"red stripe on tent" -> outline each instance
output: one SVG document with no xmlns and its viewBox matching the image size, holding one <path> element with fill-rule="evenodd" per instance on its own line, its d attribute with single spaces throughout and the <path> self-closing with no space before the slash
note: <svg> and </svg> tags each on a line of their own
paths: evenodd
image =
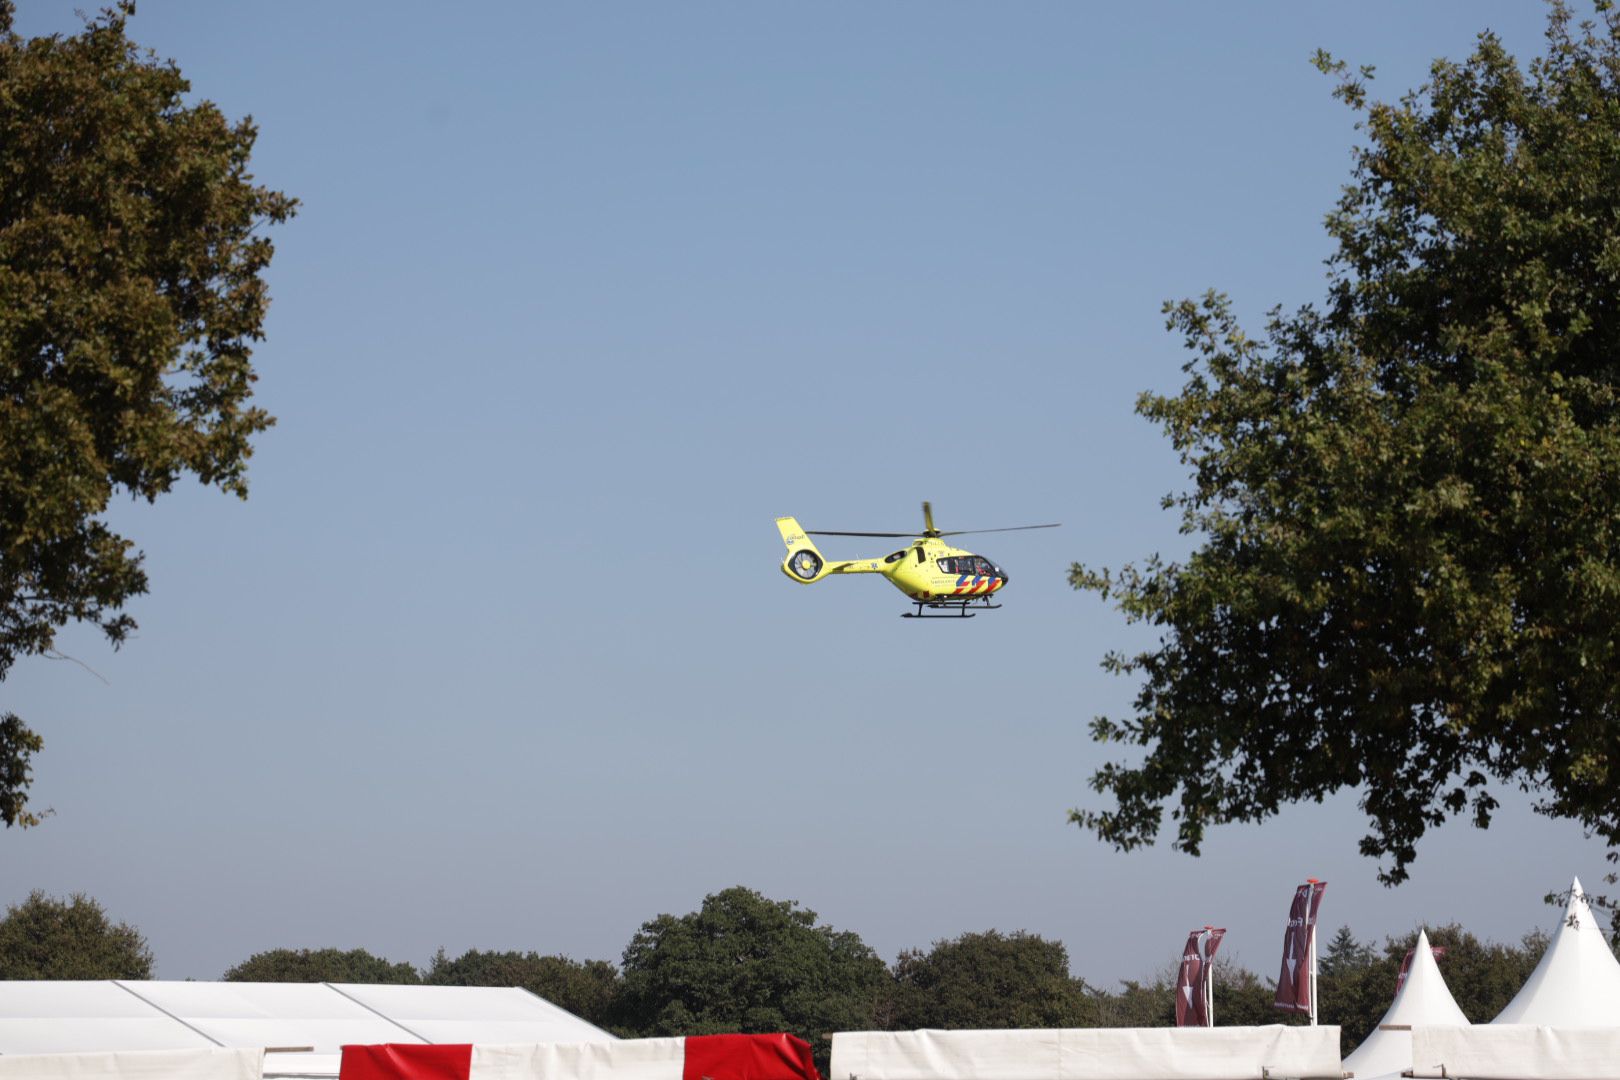
<svg viewBox="0 0 1620 1080">
<path fill-rule="evenodd" d="M 339 1080 L 469 1080 L 472 1044 L 419 1045 L 415 1044 L 376 1044 L 372 1045 L 343 1045 Z"/>
<path fill-rule="evenodd" d="M 683 1080 L 820 1080 L 808 1042 L 791 1035 L 772 1034 L 768 1035 L 730 1035 L 688 1036 L 685 1041 Z"/>
</svg>

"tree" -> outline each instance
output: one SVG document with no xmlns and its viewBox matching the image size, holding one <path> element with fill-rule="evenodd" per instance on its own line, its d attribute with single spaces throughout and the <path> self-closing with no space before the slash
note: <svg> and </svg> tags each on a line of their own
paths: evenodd
<svg viewBox="0 0 1620 1080">
<path fill-rule="evenodd" d="M 870 1029 L 888 985 L 887 967 L 856 934 L 817 924 L 816 914 L 792 901 L 774 901 L 749 888 L 733 887 L 706 897 L 699 911 L 680 916 L 664 914 L 642 925 L 624 951 L 620 1018 L 625 1030 L 640 1036 L 788 1032 L 810 1041 L 825 1072 L 832 1031 Z"/>
<path fill-rule="evenodd" d="M 1175 995 L 1179 964 L 1179 960 L 1168 964 L 1149 981 L 1124 980 L 1118 993 L 1094 992 L 1097 1010 L 1094 1026 L 1121 1027 L 1162 1027 L 1175 1025 Z M 1214 1013 L 1217 1026 L 1247 1026 L 1269 1024 L 1292 1024 L 1304 1022 L 1297 1016 L 1278 1012 L 1273 1006 L 1275 986 L 1244 967 L 1233 956 L 1223 959 L 1218 957 L 1214 965 Z"/>
<path fill-rule="evenodd" d="M 615 1021 L 614 1011 L 620 980 L 618 969 L 608 961 L 592 960 L 580 962 L 558 955 L 543 956 L 533 952 L 485 952 L 470 950 L 454 960 L 448 959 L 441 948 L 433 958 L 424 982 L 436 985 L 521 987 L 592 1023 L 606 1027 Z"/>
<path fill-rule="evenodd" d="M 33 891 L 23 903 L 9 907 L 5 918 L 0 920 L 0 980 L 73 980 L 126 979 L 143 980 L 152 978 L 153 957 L 142 935 L 127 923 L 112 924 L 99 902 L 76 892 L 66 901 L 51 898 L 41 891 Z"/>
<path fill-rule="evenodd" d="M 328 948 L 314 950 L 278 948 L 258 953 L 227 970 L 222 977 L 224 981 L 261 982 L 332 982 L 386 984 L 419 984 L 422 980 L 415 967 L 406 962 L 394 963 L 373 955 L 364 949 L 341 950 Z"/>
<path fill-rule="evenodd" d="M 1123 979 L 1118 993 L 1102 993 L 1098 995 L 1098 1027 L 1160 1027 L 1173 1026 L 1175 1022 L 1175 979 L 1161 976 L 1148 983 Z M 1216 1015 L 1218 1020 L 1222 1018 L 1221 1002 L 1217 1001 Z"/>
<path fill-rule="evenodd" d="M 1073 820 L 1124 850 L 1155 839 L 1170 808 L 1177 848 L 1197 854 L 1207 825 L 1266 819 L 1287 803 L 1356 789 L 1370 822 L 1362 853 L 1383 858 L 1382 881 L 1403 881 L 1424 830 L 1458 814 L 1487 827 L 1504 785 L 1536 792 L 1538 812 L 1574 820 L 1612 845 L 1620 841 L 1620 648 L 1613 621 L 1620 584 L 1620 14 L 1603 2 L 1599 23 L 1574 25 L 1568 8 L 1551 4 L 1547 53 L 1523 70 L 1489 32 L 1463 64 L 1437 60 L 1425 85 L 1392 105 L 1368 98 L 1367 78 L 1320 52 L 1316 63 L 1339 79 L 1336 96 L 1361 113 L 1365 142 L 1327 231 L 1336 242 L 1324 307 L 1272 313 L 1263 338 L 1246 336 L 1222 295 L 1165 306 L 1192 354 L 1178 395 L 1143 394 L 1137 411 L 1162 426 L 1194 478 L 1192 490 L 1168 499 L 1197 546 L 1183 563 L 1153 558 L 1115 572 L 1074 565 L 1070 583 L 1115 602 L 1128 620 L 1156 628 L 1154 647 L 1106 657 L 1106 669 L 1142 677 L 1130 715 L 1092 721 L 1095 739 L 1147 748 L 1142 759 L 1106 764 L 1090 782 L 1113 806 L 1073 811 Z"/>
<path fill-rule="evenodd" d="M 1217 959 L 1214 966 L 1214 989 L 1215 1021 L 1218 1026 L 1248 1026 L 1274 1024 L 1297 1024 L 1306 1022 L 1306 1018 L 1279 1011 L 1275 1006 L 1275 982 L 1271 979 L 1262 977 L 1242 966 L 1235 954 L 1225 961 Z"/>
<path fill-rule="evenodd" d="M 1318 967 L 1321 976 L 1330 976 L 1362 969 L 1374 963 L 1377 958 L 1377 951 L 1371 946 L 1357 942 L 1349 925 L 1342 925 L 1323 951 Z"/>
<path fill-rule="evenodd" d="M 96 623 L 116 648 L 136 626 L 123 605 L 147 589 L 141 554 L 104 519 L 115 493 L 153 501 L 186 474 L 244 498 L 251 437 L 271 425 L 271 417 L 251 404 L 251 342 L 261 338 L 268 297 L 261 275 L 272 255 L 272 244 L 254 230 L 291 217 L 296 201 L 253 183 L 247 166 L 257 131 L 249 118 L 232 125 L 210 101 L 185 102 L 191 86 L 176 66 L 139 50 L 125 35 L 133 0 L 103 12 L 76 35 L 24 39 L 14 32 L 12 0 L 0 0 L 0 680 L 19 657 L 52 653 L 57 629 L 72 621 Z M 9 826 L 35 823 L 25 801 L 40 738 L 11 713 L 0 714 L 0 818 Z"/>
<path fill-rule="evenodd" d="M 1341 1052 L 1347 1054 L 1353 1051 L 1380 1020 L 1392 1001 L 1401 957 L 1395 957 L 1392 967 L 1386 952 L 1356 940 L 1349 926 L 1342 927 L 1323 951 L 1320 963 L 1317 995 L 1322 1022 L 1341 1027 Z"/>
<path fill-rule="evenodd" d="M 927 953 L 915 949 L 900 954 L 894 967 L 895 999 L 892 1025 L 901 1029 L 941 1028 L 946 1029 L 1041 1028 L 1091 1026 L 1098 1015 L 1097 1004 L 1082 981 L 1069 975 L 1069 957 L 1063 944 L 1020 931 L 1007 935 L 992 930 L 935 942 Z"/>
</svg>

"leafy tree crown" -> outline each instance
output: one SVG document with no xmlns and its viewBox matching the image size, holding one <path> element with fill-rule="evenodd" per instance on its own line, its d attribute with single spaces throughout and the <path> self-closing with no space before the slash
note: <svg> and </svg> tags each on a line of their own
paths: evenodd
<svg viewBox="0 0 1620 1080">
<path fill-rule="evenodd" d="M 1208 825 L 1267 819 L 1285 804 L 1355 789 L 1370 823 L 1361 851 L 1385 859 L 1381 878 L 1403 881 L 1424 831 L 1457 814 L 1486 827 L 1506 786 L 1534 791 L 1540 813 L 1572 819 L 1612 844 L 1620 840 L 1620 650 L 1613 616 L 1620 594 L 1620 16 L 1604 3 L 1595 22 L 1575 24 L 1565 4 L 1550 4 L 1546 53 L 1522 69 L 1489 32 L 1465 62 L 1436 61 L 1426 85 L 1391 104 L 1369 96 L 1370 69 L 1355 71 L 1324 53 L 1315 58 L 1362 120 L 1353 178 L 1326 223 L 1335 243 L 1324 305 L 1272 314 L 1261 338 L 1245 334 L 1224 295 L 1167 304 L 1168 323 L 1191 351 L 1179 394 L 1143 394 L 1137 410 L 1161 426 L 1191 472 L 1192 489 L 1166 499 L 1197 546 L 1183 562 L 1152 559 L 1114 571 L 1075 565 L 1070 582 L 1116 603 L 1126 618 L 1157 630 L 1154 647 L 1105 657 L 1105 668 L 1142 680 L 1130 715 L 1093 721 L 1097 740 L 1145 748 L 1141 758 L 1104 765 L 1091 782 L 1113 805 L 1074 811 L 1073 820 L 1123 849 L 1152 841 L 1170 813 L 1177 848 L 1197 854 Z"/>
<path fill-rule="evenodd" d="M 252 438 L 273 422 L 252 400 L 252 344 L 261 338 L 269 297 L 262 276 L 274 249 L 258 228 L 292 216 L 296 201 L 253 182 L 248 163 L 257 132 L 250 117 L 232 124 L 211 101 L 186 102 L 191 86 L 176 66 L 139 49 L 125 34 L 133 2 L 105 10 L 76 35 L 23 38 L 13 30 L 13 6 L 0 4 L 0 680 L 19 657 L 50 653 L 58 629 L 73 621 L 97 623 L 116 648 L 136 626 L 124 604 L 148 588 L 140 552 L 107 524 L 105 513 L 115 494 L 153 502 L 186 474 L 244 498 Z M 8 825 L 33 823 L 25 797 L 38 738 L 9 713 L 0 718 L 0 817 Z"/>
</svg>

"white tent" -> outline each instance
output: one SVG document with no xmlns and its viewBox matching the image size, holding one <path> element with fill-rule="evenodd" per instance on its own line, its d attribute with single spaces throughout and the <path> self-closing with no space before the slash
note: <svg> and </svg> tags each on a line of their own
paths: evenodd
<svg viewBox="0 0 1620 1080">
<path fill-rule="evenodd" d="M 0 981 L 0 1056 L 237 1048 L 264 1050 L 264 1077 L 337 1077 L 342 1044 L 397 1043 L 616 1042 L 615 1036 L 520 988 L 107 980 L 103 981 Z"/>
<path fill-rule="evenodd" d="M 1271 1025 L 1251 1027 L 1213 1027 L 881 1032 L 834 1033 L 828 1080 L 1259 1080 L 1263 1078 L 1341 1078 L 1338 1026 L 1300 1027 Z"/>
<path fill-rule="evenodd" d="M 1413 1066 L 1412 1029 L 1414 1025 L 1469 1025 L 1469 1021 L 1454 1000 L 1438 968 L 1425 931 L 1420 931 L 1407 978 L 1378 1025 L 1343 1063 L 1344 1070 L 1360 1080 L 1372 1077 L 1396 1077 Z"/>
<path fill-rule="evenodd" d="M 1613 1080 L 1620 1072 L 1620 1027 L 1553 1027 L 1526 1025 L 1489 1024 L 1466 1027 L 1414 1028 L 1412 1076 L 1431 1078 L 1466 1078 L 1470 1080 Z"/>
<path fill-rule="evenodd" d="M 1543 956 L 1522 989 L 1491 1023 L 1578 1027 L 1620 1027 L 1620 967 L 1590 909 L 1578 878 L 1575 878 L 1565 916 L 1556 929 Z"/>
</svg>

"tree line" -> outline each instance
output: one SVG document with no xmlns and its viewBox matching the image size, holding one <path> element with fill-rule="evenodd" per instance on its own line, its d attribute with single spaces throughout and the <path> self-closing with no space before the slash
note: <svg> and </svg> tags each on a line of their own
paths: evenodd
<svg viewBox="0 0 1620 1080">
<path fill-rule="evenodd" d="M 655 917 L 638 928 L 617 963 L 522 951 L 469 950 L 453 958 L 440 948 L 424 969 L 359 950 L 275 948 L 252 955 L 221 974 L 225 981 L 375 983 L 521 987 L 607 1030 L 626 1037 L 786 1031 L 809 1039 L 824 1067 L 833 1031 L 1077 1027 L 1154 1027 L 1174 1024 L 1175 954 L 1147 980 L 1122 980 L 1115 990 L 1091 985 L 1070 973 L 1070 956 L 1064 943 L 1026 932 L 976 931 L 903 952 L 889 965 L 855 933 L 822 924 L 813 910 L 739 886 L 707 896 L 696 912 Z M 0 979 L 151 979 L 154 959 L 140 932 L 126 923 L 112 921 L 97 901 L 79 894 L 62 901 L 36 891 L 0 919 Z M 1342 1052 L 1349 1053 L 1371 1032 L 1391 1002 L 1401 959 L 1416 943 L 1417 930 L 1378 944 L 1358 940 L 1345 925 L 1322 948 L 1319 983 L 1320 1021 L 1342 1028 Z M 1548 938 L 1539 930 L 1510 945 L 1481 940 L 1457 924 L 1426 927 L 1432 944 L 1447 949 L 1440 967 L 1460 1008 L 1475 1022 L 1489 1021 L 1519 991 L 1545 950 Z M 1220 1026 L 1305 1022 L 1272 1008 L 1274 982 L 1237 964 L 1216 963 L 1215 1015 Z"/>
</svg>

